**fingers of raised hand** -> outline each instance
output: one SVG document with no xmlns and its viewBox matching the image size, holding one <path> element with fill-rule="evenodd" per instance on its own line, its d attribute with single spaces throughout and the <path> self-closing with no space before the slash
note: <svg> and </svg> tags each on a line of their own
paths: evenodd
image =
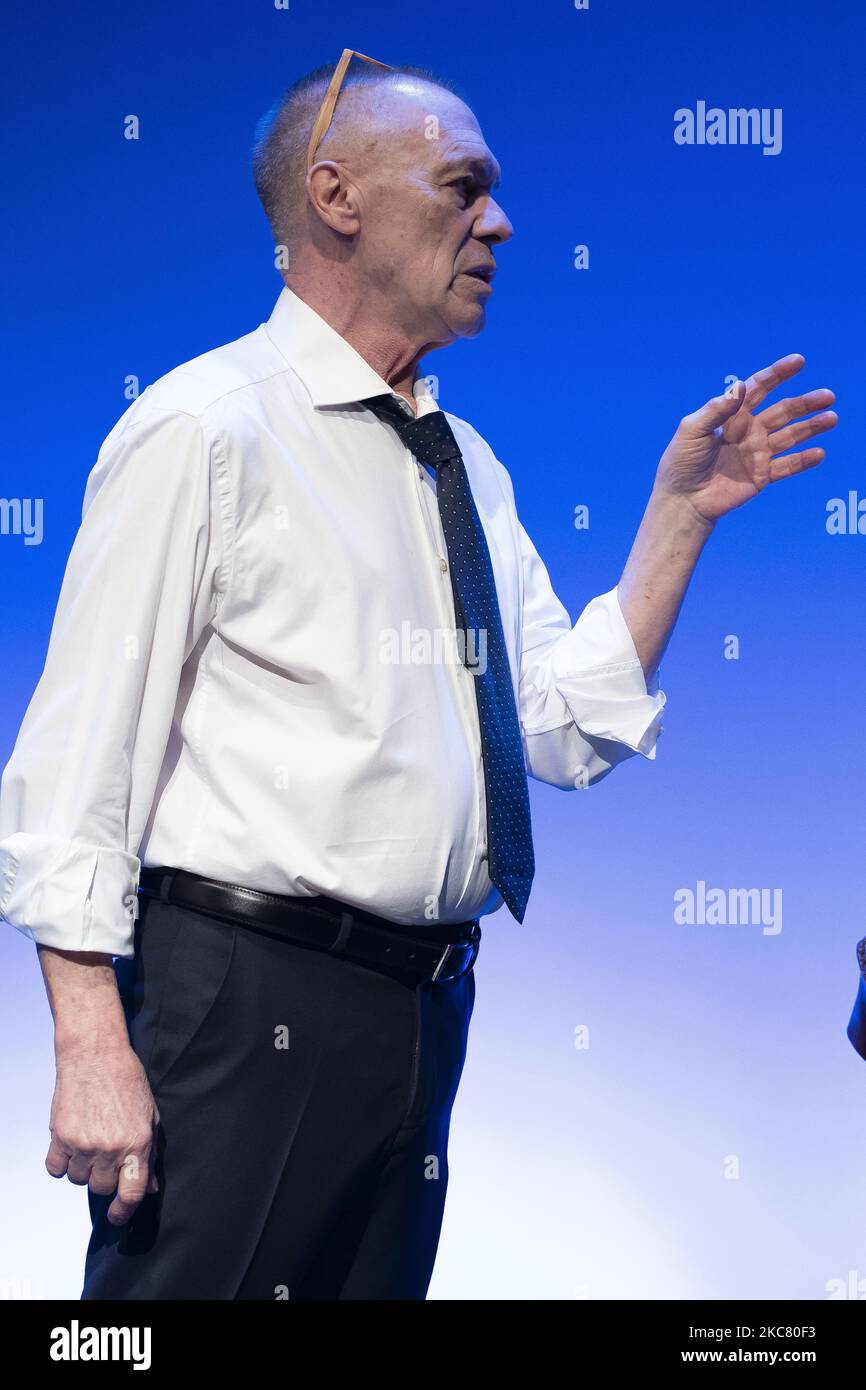
<svg viewBox="0 0 866 1390">
<path fill-rule="evenodd" d="M 736 382 L 729 392 L 712 398 L 697 410 L 686 416 L 680 422 L 680 428 L 692 436 L 711 435 L 716 429 L 727 425 L 738 413 L 743 403 L 745 391 L 742 382 Z"/>
<path fill-rule="evenodd" d="M 775 458 L 770 462 L 769 481 L 774 482 L 803 471 L 815 466 L 821 462 L 825 456 L 825 450 L 821 447 L 814 447 L 805 450 Z"/>
<path fill-rule="evenodd" d="M 772 455 L 778 455 L 798 444 L 834 428 L 838 421 L 838 417 L 834 411 L 825 411 L 806 420 L 800 420 L 774 431 L 768 435 L 767 440 Z"/>
<path fill-rule="evenodd" d="M 801 370 L 806 363 L 802 354 L 794 353 L 785 356 L 746 379 L 746 407 L 751 410 L 765 399 L 769 392 Z"/>
<path fill-rule="evenodd" d="M 787 398 L 757 413 L 755 417 L 768 431 L 775 431 L 792 421 L 800 418 L 814 411 L 823 410 L 832 405 L 836 399 L 833 391 L 827 388 L 819 388 L 799 396 Z"/>
</svg>

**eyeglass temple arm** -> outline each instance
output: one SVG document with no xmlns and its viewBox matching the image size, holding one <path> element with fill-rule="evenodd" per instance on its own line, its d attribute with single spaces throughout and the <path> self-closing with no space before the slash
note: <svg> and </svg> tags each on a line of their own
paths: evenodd
<svg viewBox="0 0 866 1390">
<path fill-rule="evenodd" d="M 306 161 L 307 173 L 312 166 L 315 153 L 331 122 L 338 97 L 346 72 L 353 57 L 383 68 L 390 68 L 391 66 L 350 49 L 344 49 L 329 84 L 312 131 L 307 150 Z"/>
</svg>

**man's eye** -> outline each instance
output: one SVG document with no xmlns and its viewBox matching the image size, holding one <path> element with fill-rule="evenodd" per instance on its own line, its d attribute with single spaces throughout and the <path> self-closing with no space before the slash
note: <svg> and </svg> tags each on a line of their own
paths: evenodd
<svg viewBox="0 0 866 1390">
<path fill-rule="evenodd" d="M 466 177 L 455 181 L 453 186 L 456 187 L 463 200 L 465 206 L 472 202 L 477 194 L 477 186 L 474 180 L 470 177 Z"/>
</svg>

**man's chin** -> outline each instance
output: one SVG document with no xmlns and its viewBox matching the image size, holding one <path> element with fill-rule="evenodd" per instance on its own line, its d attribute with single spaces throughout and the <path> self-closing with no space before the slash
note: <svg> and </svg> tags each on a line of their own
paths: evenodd
<svg viewBox="0 0 866 1390">
<path fill-rule="evenodd" d="M 478 335 L 484 328 L 486 321 L 486 315 L 485 306 L 477 302 L 473 304 L 466 303 L 452 309 L 447 323 L 457 338 L 472 338 Z"/>
<path fill-rule="evenodd" d="M 481 333 L 485 326 L 486 322 L 486 316 L 482 309 L 474 323 L 462 332 L 461 336 L 465 338 L 473 338 Z"/>
</svg>

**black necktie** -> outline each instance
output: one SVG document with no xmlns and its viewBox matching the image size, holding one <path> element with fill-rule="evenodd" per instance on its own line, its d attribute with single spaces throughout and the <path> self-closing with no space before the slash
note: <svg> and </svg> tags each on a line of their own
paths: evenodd
<svg viewBox="0 0 866 1390">
<path fill-rule="evenodd" d="M 462 633 L 464 660 L 469 669 L 468 652 L 478 654 L 480 633 L 486 634 L 486 665 L 477 664 L 473 672 L 478 711 L 485 780 L 488 838 L 488 875 L 516 919 L 522 923 L 534 873 L 534 864 L 528 792 L 522 742 L 493 571 L 483 528 L 473 499 L 461 451 L 445 414 L 438 410 L 415 419 L 409 406 L 391 394 L 367 399 L 361 403 L 394 428 L 418 461 L 435 467 L 437 475 L 437 498 L 451 573 L 457 631 Z"/>
</svg>

